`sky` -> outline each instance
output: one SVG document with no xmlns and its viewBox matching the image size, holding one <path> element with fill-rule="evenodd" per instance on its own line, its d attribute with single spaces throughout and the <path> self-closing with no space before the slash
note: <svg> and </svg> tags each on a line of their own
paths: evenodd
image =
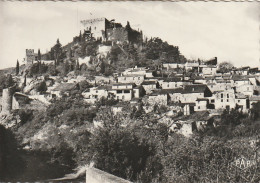
<svg viewBox="0 0 260 183">
<path fill-rule="evenodd" d="M 39 48 L 43 54 L 52 47 L 58 38 L 63 46 L 72 41 L 73 37 L 79 34 L 80 28 L 80 20 L 87 19 L 105 17 L 109 20 L 113 19 L 125 26 L 128 20 L 132 28 L 141 29 L 146 37 L 158 37 L 172 45 L 179 46 L 180 53 L 189 59 L 209 59 L 217 56 L 219 62 L 228 61 L 232 63 L 236 66 L 245 66 L 260 67 L 260 36 L 259 32 L 260 24 L 260 3 L 254 2 L 150 2 L 143 2 L 139 1 L 129 2 L 61 2 L 35 2 L 19 1 L 15 2 L 9 1 L 2 1 L 0 4 L 0 69 L 15 66 L 17 59 L 21 62 L 25 56 L 25 49 L 34 49 L 36 53 Z"/>
</svg>

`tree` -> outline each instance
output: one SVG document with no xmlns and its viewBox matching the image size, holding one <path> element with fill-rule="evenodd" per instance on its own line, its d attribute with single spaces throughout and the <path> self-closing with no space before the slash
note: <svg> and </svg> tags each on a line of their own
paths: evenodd
<svg viewBox="0 0 260 183">
<path fill-rule="evenodd" d="M 39 48 L 38 51 L 38 61 L 41 61 L 41 53 Z"/>
<path fill-rule="evenodd" d="M 41 82 L 40 83 L 36 85 L 36 91 L 42 93 L 47 91 L 47 86 L 45 81 Z"/>
<path fill-rule="evenodd" d="M 233 64 L 229 62 L 223 62 L 221 63 L 220 63 L 218 68 L 218 72 L 222 73 L 226 73 L 232 70 L 232 68 L 234 68 Z"/>
<path fill-rule="evenodd" d="M 134 181 L 136 181 L 141 174 L 145 171 L 148 160 L 154 153 L 154 146 L 150 145 L 146 140 L 141 139 L 132 131 L 125 128 L 113 126 L 101 128 L 96 131 L 91 139 L 90 145 L 90 149 L 92 153 L 92 157 L 91 158 L 94 162 L 96 167 L 100 169 L 113 174 L 120 177 Z M 152 182 L 150 180 L 146 182 Z"/>
<path fill-rule="evenodd" d="M 82 34 L 80 29 L 80 32 L 79 37 L 81 43 L 82 40 Z"/>
<path fill-rule="evenodd" d="M 59 41 L 59 39 L 57 39 L 57 41 L 53 48 L 55 62 L 55 66 L 59 64 L 59 60 L 62 53 L 62 50 L 61 45 Z"/>
<path fill-rule="evenodd" d="M 20 74 L 19 73 L 19 61 L 17 59 L 16 70 L 16 75 Z"/>
<path fill-rule="evenodd" d="M 259 118 L 260 116 L 260 102 L 256 102 L 258 103 L 253 103 L 252 105 L 252 109 L 250 109 L 250 115 L 251 119 L 255 120 Z"/>
</svg>

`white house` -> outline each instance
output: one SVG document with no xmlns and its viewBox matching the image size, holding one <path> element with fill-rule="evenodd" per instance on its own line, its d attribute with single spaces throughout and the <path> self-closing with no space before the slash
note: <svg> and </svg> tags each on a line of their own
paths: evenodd
<svg viewBox="0 0 260 183">
<path fill-rule="evenodd" d="M 118 83 L 135 83 L 136 85 L 140 85 L 144 80 L 145 79 L 145 75 L 125 75 L 123 76 L 118 76 Z"/>
<path fill-rule="evenodd" d="M 202 67 L 202 70 L 201 68 L 203 75 L 215 75 L 217 71 L 217 67 L 214 65 L 207 65 L 206 67 Z"/>
<path fill-rule="evenodd" d="M 148 103 L 152 105 L 167 105 L 170 98 L 168 93 L 163 90 L 154 90 L 148 97 Z"/>
<path fill-rule="evenodd" d="M 240 85 L 236 87 L 236 92 L 242 93 L 243 94 L 247 96 L 251 96 L 255 94 L 255 86 L 250 84 L 243 84 L 245 85 Z"/>
<path fill-rule="evenodd" d="M 184 86 L 184 89 L 182 93 L 182 97 L 181 102 L 184 103 L 195 103 L 198 98 L 212 97 L 212 93 L 207 86 L 208 85 L 199 84 L 195 84 L 197 85 L 188 85 Z"/>
<path fill-rule="evenodd" d="M 115 95 L 116 99 L 122 100 L 125 101 L 130 101 L 134 96 L 133 87 L 134 89 L 134 84 L 132 83 L 116 83 L 118 84 L 113 84 L 112 87 L 111 93 L 113 93 Z"/>
<path fill-rule="evenodd" d="M 195 103 L 194 111 L 203 111 L 207 110 L 207 106 L 209 102 L 209 99 L 203 98 L 198 98 Z"/>
<path fill-rule="evenodd" d="M 168 78 L 164 79 L 164 81 L 162 83 L 162 89 L 173 89 L 178 88 L 183 86 L 182 78 L 178 77 L 171 77 L 173 78 Z"/>
<path fill-rule="evenodd" d="M 227 89 L 229 90 L 218 91 L 214 92 L 215 102 L 215 109 L 226 109 L 224 108 L 228 109 L 235 108 L 236 104 L 235 99 L 235 91 L 232 89 Z"/>
<path fill-rule="evenodd" d="M 103 97 L 108 98 L 110 90 L 112 89 L 112 86 L 110 85 L 104 85 L 102 86 L 101 86 L 90 88 L 83 92 L 82 91 L 82 95 L 83 95 L 85 99 L 96 99 L 96 100 L 101 98 Z"/>
<path fill-rule="evenodd" d="M 250 106 L 249 105 L 249 101 L 248 97 L 243 94 L 239 93 L 236 93 L 235 96 L 235 102 L 237 106 L 242 110 L 240 111 L 247 112 Z"/>
<path fill-rule="evenodd" d="M 145 81 L 140 85 L 142 85 L 146 93 L 146 94 L 150 94 L 152 91 L 153 90 L 157 89 L 159 87 L 159 83 L 156 81 Z"/>
</svg>

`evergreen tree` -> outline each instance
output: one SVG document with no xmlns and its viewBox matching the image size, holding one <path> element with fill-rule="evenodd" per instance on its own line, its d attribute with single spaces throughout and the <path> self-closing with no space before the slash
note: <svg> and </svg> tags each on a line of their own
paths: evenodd
<svg viewBox="0 0 260 183">
<path fill-rule="evenodd" d="M 38 60 L 41 61 L 41 53 L 39 48 L 38 51 Z"/>
<path fill-rule="evenodd" d="M 79 64 L 79 60 L 77 58 L 77 66 L 76 64 L 77 69 L 78 71 L 80 67 Z"/>
<path fill-rule="evenodd" d="M 26 86 L 26 81 L 27 83 L 26 78 L 27 76 L 25 74 L 24 81 L 24 86 Z"/>
<path fill-rule="evenodd" d="M 54 47 L 53 48 L 54 52 L 55 66 L 59 64 L 59 58 L 62 52 L 62 50 L 61 46 L 62 46 L 59 41 L 59 39 L 57 39 L 57 41 Z"/>
<path fill-rule="evenodd" d="M 79 37 L 80 43 L 82 40 L 82 34 L 80 29 L 80 33 Z"/>
<path fill-rule="evenodd" d="M 19 61 L 17 59 L 16 70 L 16 75 L 20 74 L 19 73 Z"/>
</svg>

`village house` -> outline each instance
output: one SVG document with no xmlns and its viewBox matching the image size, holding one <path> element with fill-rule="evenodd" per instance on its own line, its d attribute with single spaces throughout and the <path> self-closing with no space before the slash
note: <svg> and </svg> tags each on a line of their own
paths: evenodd
<svg viewBox="0 0 260 183">
<path fill-rule="evenodd" d="M 146 92 L 145 91 L 144 87 L 141 85 L 136 85 L 138 86 L 134 86 L 133 91 L 133 96 L 132 100 L 135 99 L 137 99 L 144 96 Z"/>
<path fill-rule="evenodd" d="M 208 65 L 204 67 L 203 66 L 201 70 L 202 70 L 203 75 L 215 75 L 217 71 L 217 67 L 214 65 Z"/>
<path fill-rule="evenodd" d="M 212 97 L 212 93 L 207 86 L 207 85 L 200 84 L 196 84 L 194 85 L 188 85 L 184 86 L 184 89 L 182 93 L 182 97 L 181 102 L 184 103 L 195 103 L 198 98 Z"/>
<path fill-rule="evenodd" d="M 115 99 L 126 101 L 130 101 L 131 99 L 135 97 L 134 94 L 133 90 L 135 85 L 136 84 L 130 83 L 116 83 L 118 84 L 113 84 L 112 87 L 111 93 L 113 93 L 115 97 Z M 135 89 L 138 90 L 138 88 Z"/>
<path fill-rule="evenodd" d="M 186 137 L 190 137 L 193 133 L 194 130 L 196 130 L 196 125 L 194 121 L 190 120 L 183 120 L 185 121 L 180 120 L 176 122 L 171 125 L 170 130 L 176 133 L 184 135 Z"/>
<path fill-rule="evenodd" d="M 195 70 L 199 71 L 199 64 L 200 66 L 199 62 L 186 62 L 185 65 L 185 69 L 188 70 Z"/>
<path fill-rule="evenodd" d="M 151 105 L 167 105 L 170 99 L 170 97 L 168 93 L 164 90 L 155 90 L 150 94 L 148 96 L 148 103 Z"/>
<path fill-rule="evenodd" d="M 144 80 L 145 79 L 145 75 L 125 75 L 123 76 L 118 76 L 118 83 L 135 83 L 136 85 L 140 85 Z"/>
<path fill-rule="evenodd" d="M 156 89 L 159 88 L 159 83 L 156 81 L 147 81 L 145 80 L 141 85 L 144 89 L 146 93 L 147 94 L 151 94 L 149 93 L 153 92 L 151 91 Z"/>
<path fill-rule="evenodd" d="M 127 69 L 123 72 L 122 73 L 123 76 L 134 75 L 146 75 L 146 72 L 149 70 L 144 67 L 140 67 L 134 66 L 136 67 Z"/>
<path fill-rule="evenodd" d="M 235 88 L 236 92 L 241 93 L 247 96 L 258 95 L 257 91 L 255 90 L 255 86 L 251 84 L 243 84 L 245 85 L 240 85 Z"/>
<path fill-rule="evenodd" d="M 146 70 L 145 77 L 146 78 L 153 78 L 153 76 L 154 78 L 153 73 L 155 71 L 149 70 L 147 72 Z"/>
<path fill-rule="evenodd" d="M 244 76 L 249 74 L 249 71 L 250 67 L 241 67 L 243 68 L 234 69 L 230 72 L 233 74 L 240 75 L 244 75 Z"/>
<path fill-rule="evenodd" d="M 112 88 L 112 86 L 110 85 L 100 85 L 102 86 L 94 87 L 90 88 L 86 90 L 83 92 L 82 93 L 82 94 L 87 102 L 93 103 L 99 99 L 103 97 L 106 98 L 108 98 L 109 94 L 109 92 Z"/>
<path fill-rule="evenodd" d="M 185 115 L 192 115 L 190 114 L 194 113 L 194 108 L 196 104 L 194 103 L 190 103 L 186 102 L 188 103 L 181 103 L 181 105 L 183 109 L 183 115 L 187 116 Z"/>
<path fill-rule="evenodd" d="M 73 90 L 77 90 L 79 89 L 79 85 L 76 83 L 61 83 L 57 85 L 56 84 L 56 88 L 54 85 L 54 88 L 49 92 L 52 94 L 56 95 L 57 99 L 58 98 L 62 97 L 62 93 L 63 94 L 67 96 L 69 96 L 71 91 Z"/>
<path fill-rule="evenodd" d="M 161 87 L 163 82 L 165 78 L 161 77 L 153 77 L 151 78 L 146 78 L 145 81 L 154 81 L 158 82 L 159 86 L 160 87 Z"/>
<path fill-rule="evenodd" d="M 179 68 L 184 68 L 184 64 L 176 63 L 163 63 L 163 68 L 166 68 L 168 70 Z"/>
<path fill-rule="evenodd" d="M 198 98 L 195 102 L 194 112 L 195 111 L 206 111 L 207 109 L 207 107 L 209 103 L 209 99 L 203 98 Z"/>
<path fill-rule="evenodd" d="M 194 77 L 194 83 L 199 84 L 207 84 L 207 80 L 203 77 L 201 76 L 198 76 Z"/>
<path fill-rule="evenodd" d="M 260 96 L 250 96 L 249 98 L 249 102 L 250 106 L 249 104 L 250 109 L 254 106 L 251 104 L 255 103 L 260 102 Z"/>
<path fill-rule="evenodd" d="M 176 88 L 183 87 L 183 85 L 182 78 L 178 77 L 171 77 L 173 78 L 168 78 L 164 79 L 164 80 L 162 84 L 162 89 L 174 89 Z"/>
<path fill-rule="evenodd" d="M 231 109 L 236 107 L 235 97 L 235 93 L 234 89 L 228 89 L 226 90 L 213 92 L 215 93 L 213 94 L 215 98 L 215 109 Z"/>
<path fill-rule="evenodd" d="M 219 82 L 215 83 L 208 83 L 207 85 L 212 92 L 221 91 L 229 89 L 233 88 L 232 87 L 231 83 L 223 82 Z"/>
<path fill-rule="evenodd" d="M 240 93 L 236 93 L 235 96 L 235 100 L 236 106 L 238 106 L 241 111 L 244 112 L 248 112 L 249 106 L 250 108 L 249 104 L 249 100 L 248 97 L 243 94 Z"/>
<path fill-rule="evenodd" d="M 113 106 L 111 106 L 111 109 L 114 115 L 116 115 L 121 112 L 122 112 L 124 107 L 126 107 L 127 104 L 123 103 L 119 103 Z"/>
<path fill-rule="evenodd" d="M 249 79 L 247 78 L 233 78 L 234 82 L 234 85 L 237 87 L 243 85 L 250 85 L 251 83 Z"/>
</svg>

